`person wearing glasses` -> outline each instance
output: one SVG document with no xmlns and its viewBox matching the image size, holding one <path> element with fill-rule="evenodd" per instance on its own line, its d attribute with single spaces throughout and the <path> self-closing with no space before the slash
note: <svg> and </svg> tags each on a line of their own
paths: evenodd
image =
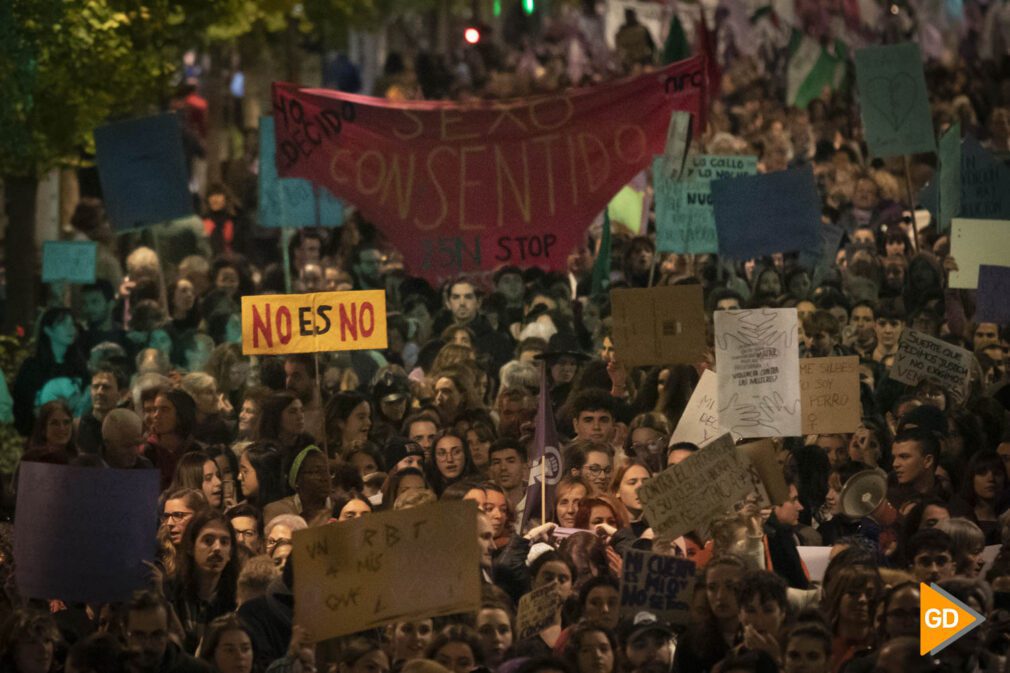
<svg viewBox="0 0 1010 673">
<path fill-rule="evenodd" d="M 169 491 L 165 497 L 161 517 L 161 523 L 167 530 L 173 545 L 178 549 L 182 543 L 183 537 L 190 521 L 195 514 L 209 507 L 207 500 L 202 491 L 190 488 L 181 488 L 173 491 Z"/>
<path fill-rule="evenodd" d="M 575 476 L 579 476 L 590 484 L 597 494 L 606 494 L 613 474 L 614 453 L 609 444 L 590 440 L 575 440 L 565 450 L 565 458 L 566 472 Z"/>
<path fill-rule="evenodd" d="M 464 437 L 454 432 L 448 431 L 436 440 L 433 450 L 434 462 L 430 471 L 429 482 L 433 485 L 437 494 L 441 495 L 447 487 L 464 479 L 475 477 L 476 473 L 467 443 Z"/>
<path fill-rule="evenodd" d="M 263 553 L 263 521 L 261 511 L 249 503 L 242 503 L 229 509 L 226 514 L 234 529 L 238 543 L 247 548 L 252 556 Z"/>
<path fill-rule="evenodd" d="M 126 622 L 126 636 L 128 651 L 126 670 L 132 673 L 210 673 L 210 666 L 186 654 L 169 636 L 169 608 L 164 598 L 152 590 L 136 592 L 129 604 Z"/>
<path fill-rule="evenodd" d="M 269 520 L 264 530 L 265 540 L 264 552 L 272 558 L 276 566 L 283 568 L 292 549 L 293 531 L 302 530 L 308 528 L 306 521 L 301 517 L 293 514 L 282 514 Z"/>
</svg>

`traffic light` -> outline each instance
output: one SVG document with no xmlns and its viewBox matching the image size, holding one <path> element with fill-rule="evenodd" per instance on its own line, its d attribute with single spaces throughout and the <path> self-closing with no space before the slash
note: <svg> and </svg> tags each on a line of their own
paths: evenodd
<svg viewBox="0 0 1010 673">
<path fill-rule="evenodd" d="M 535 0 L 522 0 L 522 4 L 525 14 L 530 15 L 535 11 Z"/>
<path fill-rule="evenodd" d="M 481 31 L 477 27 L 469 26 L 464 31 L 464 40 L 471 45 L 475 45 L 479 43 L 481 38 Z"/>
</svg>

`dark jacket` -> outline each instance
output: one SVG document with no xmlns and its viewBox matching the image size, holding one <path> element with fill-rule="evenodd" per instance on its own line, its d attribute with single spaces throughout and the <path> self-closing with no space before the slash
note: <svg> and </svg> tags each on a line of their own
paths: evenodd
<svg viewBox="0 0 1010 673">
<path fill-rule="evenodd" d="M 186 654 L 174 643 L 169 642 L 165 655 L 159 668 L 157 673 L 212 673 L 213 669 L 209 663 Z"/>
<path fill-rule="evenodd" d="M 768 550 L 774 572 L 786 580 L 791 588 L 804 589 L 809 589 L 809 580 L 799 555 L 792 527 L 781 524 L 773 513 L 764 526 L 764 530 L 768 546 Z"/>
<path fill-rule="evenodd" d="M 254 667 L 264 671 L 274 660 L 285 656 L 291 639 L 293 615 L 293 594 L 280 578 L 270 584 L 266 594 L 243 603 L 236 614 L 249 632 L 250 637 L 255 646 Z"/>
</svg>

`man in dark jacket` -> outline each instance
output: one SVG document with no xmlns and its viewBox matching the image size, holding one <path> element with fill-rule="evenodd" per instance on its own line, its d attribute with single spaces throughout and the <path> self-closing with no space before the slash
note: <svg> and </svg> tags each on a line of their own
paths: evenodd
<svg viewBox="0 0 1010 673">
<path fill-rule="evenodd" d="M 185 654 L 169 637 L 168 607 L 164 599 L 153 591 L 140 591 L 135 594 L 130 604 L 127 619 L 127 640 L 129 657 L 125 668 L 132 673 L 211 673 L 211 667 L 205 662 Z"/>
</svg>

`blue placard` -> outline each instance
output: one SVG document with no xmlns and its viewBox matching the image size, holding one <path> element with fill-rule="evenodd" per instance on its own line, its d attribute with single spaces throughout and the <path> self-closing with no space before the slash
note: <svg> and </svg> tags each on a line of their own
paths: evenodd
<svg viewBox="0 0 1010 673">
<path fill-rule="evenodd" d="M 28 598 L 59 599 L 68 602 L 116 602 L 128 600 L 132 591 L 146 587 L 149 572 L 141 562 L 154 560 L 158 514 L 159 472 L 154 469 L 119 470 L 25 462 L 20 466 L 17 497 L 17 524 L 14 541 L 15 577 L 21 595 Z"/>
<path fill-rule="evenodd" d="M 811 168 L 806 167 L 757 175 L 714 180 L 711 185 L 714 211 L 719 243 L 719 254 L 738 259 L 750 259 L 775 253 L 822 249 L 821 231 L 821 203 Z"/>
<path fill-rule="evenodd" d="M 96 157 L 106 211 L 113 226 L 118 230 L 132 229 L 193 215 L 193 200 L 188 187 L 189 176 L 184 156 L 181 123 L 176 113 L 165 113 L 160 115 L 110 124 L 95 129 Z"/>
<path fill-rule="evenodd" d="M 49 283 L 63 281 L 71 283 L 86 284 L 94 283 L 96 278 L 97 243 L 93 241 L 47 241 L 43 243 L 42 260 L 42 282 Z"/>
<path fill-rule="evenodd" d="M 276 169 L 274 125 L 272 117 L 261 117 L 259 131 L 260 152 L 259 167 L 259 225 L 267 227 L 340 227 L 343 223 L 343 204 L 324 187 L 314 185 L 308 180 L 279 177 Z"/>
<path fill-rule="evenodd" d="M 979 265 L 978 286 L 976 296 L 976 310 L 974 318 L 975 323 L 989 322 L 1001 325 L 1010 325 L 1010 267 L 987 265 Z"/>
</svg>

